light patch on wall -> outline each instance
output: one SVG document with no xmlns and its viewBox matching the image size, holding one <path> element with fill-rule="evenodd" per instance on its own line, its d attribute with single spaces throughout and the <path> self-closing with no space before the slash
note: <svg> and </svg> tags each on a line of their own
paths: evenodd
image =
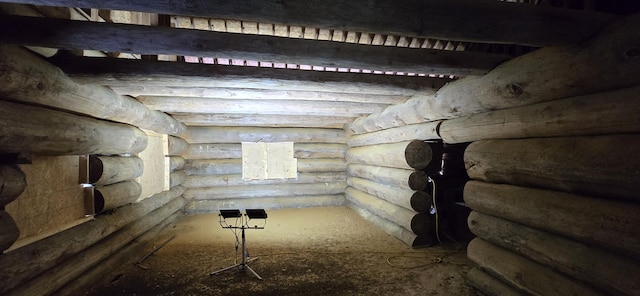
<svg viewBox="0 0 640 296">
<path fill-rule="evenodd" d="M 160 134 L 146 130 L 142 130 L 148 135 L 148 144 L 146 148 L 138 154 L 138 157 L 142 159 L 144 166 L 143 174 L 135 180 L 142 186 L 142 191 L 139 200 L 143 199 L 166 190 L 170 190 L 170 171 L 169 158 L 165 156 L 168 154 L 168 136 L 164 134 Z"/>
<path fill-rule="evenodd" d="M 265 143 L 242 142 L 242 177 L 247 180 L 258 179 L 270 179 L 297 178 L 297 160 L 294 156 L 293 142 Z"/>
</svg>

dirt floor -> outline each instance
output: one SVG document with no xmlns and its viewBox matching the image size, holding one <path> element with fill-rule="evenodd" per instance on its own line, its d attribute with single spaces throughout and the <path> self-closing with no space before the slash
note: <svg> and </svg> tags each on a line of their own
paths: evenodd
<svg viewBox="0 0 640 296">
<path fill-rule="evenodd" d="M 241 246 L 235 251 L 235 235 L 231 230 L 220 228 L 218 214 L 185 216 L 165 230 L 153 243 L 145 253 L 131 255 L 140 258 L 175 235 L 173 239 L 142 262 L 141 266 L 129 265 L 108 276 L 87 294 L 94 295 L 479 295 L 463 281 L 470 262 L 466 258 L 463 247 L 453 245 L 439 246 L 414 250 L 374 226 L 347 207 L 324 207 L 317 208 L 269 210 L 267 220 L 252 220 L 250 226 L 266 224 L 264 229 L 246 229 L 247 244 L 250 257 L 259 259 L 248 264 L 264 279 L 259 280 L 247 270 L 235 269 L 211 276 L 211 272 L 234 264 L 235 260 L 241 261 Z"/>
</svg>

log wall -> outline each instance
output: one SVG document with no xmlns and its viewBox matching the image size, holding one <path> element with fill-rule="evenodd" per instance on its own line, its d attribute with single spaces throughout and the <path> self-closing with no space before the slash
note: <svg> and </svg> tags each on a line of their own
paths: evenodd
<svg viewBox="0 0 640 296">
<path fill-rule="evenodd" d="M 278 208 L 340 205 L 344 203 L 344 190 L 346 186 L 346 166 L 345 157 L 347 148 L 345 131 L 341 129 L 313 128 L 258 128 L 236 127 L 189 127 L 184 136 L 187 145 L 180 155 L 185 159 L 184 172 L 185 197 L 190 201 L 186 212 L 193 213 L 217 212 L 221 208 L 240 208 L 253 207 L 270 209 Z M 283 179 L 242 180 L 242 142 L 294 142 L 294 156 L 297 160 L 298 178 Z"/>
<path fill-rule="evenodd" d="M 1 105 L 0 133 L 3 137 L 0 147 L 4 162 L 0 167 L 0 247 L 4 253 L 0 258 L 0 295 L 48 295 L 84 275 L 89 270 L 100 269 L 100 263 L 151 229 L 180 214 L 186 203 L 180 178 L 173 179 L 173 187 L 136 203 L 142 185 L 134 181 L 145 169 L 136 154 L 144 150 L 147 145 L 147 135 L 140 128 L 155 130 L 165 134 L 180 134 L 185 127 L 166 114 L 148 109 L 139 102 L 102 87 L 76 84 L 56 67 L 22 48 L 4 46 L 0 47 L 0 75 L 5 83 L 0 87 Z M 96 213 L 116 208 L 108 214 L 98 214 L 91 218 L 84 218 L 90 208 L 83 201 L 83 186 L 80 182 L 93 183 L 96 189 L 94 196 L 101 201 L 93 203 Z M 184 160 L 178 157 L 166 161 L 175 171 L 184 166 Z M 171 153 L 186 149 L 186 142 L 175 137 Z M 81 154 L 85 160 L 90 153 L 88 170 L 79 170 Z M 84 172 L 88 176 L 81 177 L 79 172 Z M 66 200 L 74 201 L 71 207 Z M 65 224 L 59 225 L 61 219 Z"/>
<path fill-rule="evenodd" d="M 417 125 L 425 128 L 412 134 L 431 135 L 450 144 L 471 142 L 464 155 L 467 172 L 472 179 L 464 188 L 465 204 L 473 210 L 468 220 L 469 229 L 477 236 L 468 246 L 468 257 L 478 265 L 468 275 L 469 282 L 487 295 L 638 295 L 637 279 L 640 257 L 637 246 L 640 235 L 636 229 L 640 204 L 632 187 L 640 183 L 640 162 L 635 151 L 640 150 L 640 126 L 637 115 L 640 80 L 636 74 L 640 64 L 636 51 L 639 35 L 628 30 L 640 22 L 640 16 L 636 15 L 612 25 L 587 41 L 575 46 L 545 48 L 506 62 L 483 76 L 464 78 L 448 84 L 433 95 L 415 95 L 406 102 L 355 120 L 348 128 L 354 135 L 349 138 L 348 166 L 365 162 L 360 158 L 349 157 L 351 149 L 356 152 L 372 145 L 388 145 L 382 141 L 406 141 L 405 131 Z M 367 193 L 348 187 L 347 200 L 361 215 L 393 234 L 388 217 L 374 206 L 382 201 L 357 196 Z M 357 184 L 352 177 L 367 178 L 363 169 L 349 169 L 350 184 Z M 393 235 L 410 244 L 405 233 Z"/>
</svg>

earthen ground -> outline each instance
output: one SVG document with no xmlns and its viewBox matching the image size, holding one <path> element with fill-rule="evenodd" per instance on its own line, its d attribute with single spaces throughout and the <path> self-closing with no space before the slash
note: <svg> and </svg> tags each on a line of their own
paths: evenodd
<svg viewBox="0 0 640 296">
<path fill-rule="evenodd" d="M 471 264 L 466 257 L 463 247 L 452 244 L 419 249 L 413 249 L 369 223 L 348 207 L 321 207 L 314 208 L 269 210 L 265 229 L 250 229 L 245 232 L 250 256 L 260 258 L 249 265 L 264 279 L 260 281 L 246 270 L 235 269 L 211 277 L 210 272 L 235 264 L 234 258 L 240 259 L 240 246 L 236 257 L 234 232 L 220 227 L 217 214 L 208 214 L 183 217 L 162 232 L 150 245 L 144 253 L 130 255 L 140 258 L 175 235 L 172 240 L 142 262 L 141 266 L 130 264 L 119 269 L 99 283 L 87 294 L 94 295 L 479 295 L 465 283 L 464 276 Z M 261 221 L 257 220 L 250 223 L 261 225 Z"/>
</svg>

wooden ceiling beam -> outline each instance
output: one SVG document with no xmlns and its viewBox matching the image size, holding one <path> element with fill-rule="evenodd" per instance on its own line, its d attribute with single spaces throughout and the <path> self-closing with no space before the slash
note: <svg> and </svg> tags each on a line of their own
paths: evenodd
<svg viewBox="0 0 640 296">
<path fill-rule="evenodd" d="M 109 1 L 97 0 L 5 0 L 1 2 L 14 2 L 27 4 L 72 7 L 83 7 L 116 10 L 125 10 L 172 15 L 194 16 L 313 27 L 327 29 L 430 38 L 460 41 L 513 44 L 536 46 L 566 45 L 578 42 L 593 35 L 617 17 L 600 13 L 503 2 L 492 0 L 400 0 L 353 0 L 349 1 L 337 0 L 310 1 L 288 0 L 249 0 L 245 1 L 203 0 L 132 1 L 120 0 Z"/>
<path fill-rule="evenodd" d="M 367 94 L 332 92 L 318 92 L 306 91 L 284 90 L 225 88 L 203 87 L 189 87 L 155 86 L 148 87 L 137 85 L 131 85 L 129 86 L 111 86 L 111 89 L 115 92 L 122 95 L 128 95 L 136 97 L 141 96 L 160 96 L 193 97 L 210 98 L 235 100 L 239 99 L 252 100 L 292 100 L 315 101 L 339 101 L 350 102 L 371 103 L 394 104 L 405 102 L 409 97 L 409 95 L 383 95 Z"/>
<path fill-rule="evenodd" d="M 67 74 L 79 83 L 115 86 L 138 86 L 149 87 L 162 86 L 185 87 L 221 87 L 228 88 L 313 91 L 387 95 L 412 95 L 418 93 L 432 93 L 452 79 L 446 79 L 415 76 L 411 77 L 401 76 L 354 73 L 310 71 L 287 69 L 247 67 L 155 61 L 106 58 L 95 58 L 64 56 L 58 56 L 51 60 Z"/>
<path fill-rule="evenodd" d="M 226 58 L 274 63 L 280 63 L 337 68 L 360 69 L 395 72 L 452 75 L 458 76 L 481 75 L 486 73 L 502 62 L 509 59 L 507 55 L 485 53 L 385 46 L 371 46 L 320 40 L 292 39 L 269 36 L 240 34 L 165 27 L 156 27 L 126 24 L 106 23 L 7 15 L 0 18 L 0 42 L 9 44 L 39 46 L 72 50 L 93 50 L 148 55 L 169 55 Z"/>
<path fill-rule="evenodd" d="M 355 117 L 323 116 L 297 115 L 275 115 L 253 114 L 228 114 L 192 113 L 174 113 L 173 117 L 189 126 L 253 126 L 276 127 L 305 127 L 328 128 L 343 128 L 344 124 L 354 121 Z"/>
<path fill-rule="evenodd" d="M 137 99 L 153 110 L 159 110 L 168 113 L 229 113 L 252 114 L 291 115 L 339 116 L 344 117 L 357 117 L 361 115 L 379 112 L 383 110 L 390 105 L 384 104 L 321 101 L 258 100 L 235 100 L 204 98 L 174 97 L 155 97 L 140 97 Z"/>
</svg>

